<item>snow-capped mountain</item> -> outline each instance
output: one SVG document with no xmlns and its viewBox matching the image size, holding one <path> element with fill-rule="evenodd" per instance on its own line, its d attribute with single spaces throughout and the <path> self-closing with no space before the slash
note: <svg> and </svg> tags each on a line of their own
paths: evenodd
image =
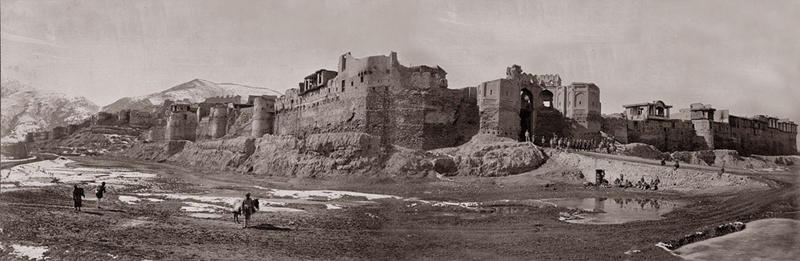
<svg viewBox="0 0 800 261">
<path fill-rule="evenodd" d="M 163 91 L 142 96 L 122 98 L 113 103 L 103 107 L 102 111 L 115 112 L 125 109 L 130 109 L 147 110 L 150 106 L 163 104 L 164 100 L 170 100 L 178 102 L 187 102 L 191 103 L 202 102 L 207 98 L 219 96 L 232 95 L 240 95 L 244 97 L 248 95 L 279 95 L 280 93 L 267 88 L 255 87 L 230 83 L 217 83 L 200 79 L 195 79 L 188 82 L 180 84 Z"/>
<path fill-rule="evenodd" d="M 88 118 L 98 111 L 99 107 L 84 97 L 71 97 L 61 93 L 49 91 L 39 90 L 16 81 L 7 81 L 0 83 L 1 108 L 2 122 L 0 129 L 0 136 L 4 142 L 13 142 L 24 138 L 25 133 L 50 129 L 57 126 L 79 123 Z"/>
</svg>

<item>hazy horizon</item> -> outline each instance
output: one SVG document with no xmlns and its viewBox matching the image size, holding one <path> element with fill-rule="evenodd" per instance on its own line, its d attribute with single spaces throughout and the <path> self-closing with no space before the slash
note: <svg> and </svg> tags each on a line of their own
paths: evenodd
<svg viewBox="0 0 800 261">
<path fill-rule="evenodd" d="M 450 88 L 462 88 L 505 76 L 505 68 L 512 64 L 520 64 L 524 71 L 535 74 L 560 74 L 564 82 L 594 82 L 600 87 L 603 114 L 621 112 L 623 104 L 662 100 L 678 109 L 699 101 L 744 116 L 767 114 L 800 122 L 799 88 L 790 85 L 800 81 L 800 34 L 796 33 L 800 7 L 796 1 L 464 1 L 25 1 L 3 0 L 1 8 L 2 81 L 17 80 L 37 88 L 61 91 L 71 95 L 84 96 L 103 107 L 123 97 L 137 96 L 160 91 L 195 78 L 271 88 L 280 91 L 296 87 L 303 77 L 321 68 L 335 69 L 338 55 L 349 52 L 358 57 L 386 54 L 395 50 L 403 65 L 440 65 L 447 71 Z"/>
</svg>

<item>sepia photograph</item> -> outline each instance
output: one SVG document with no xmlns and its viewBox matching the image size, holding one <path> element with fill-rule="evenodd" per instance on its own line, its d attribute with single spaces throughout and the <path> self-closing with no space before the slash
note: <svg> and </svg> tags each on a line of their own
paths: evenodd
<svg viewBox="0 0 800 261">
<path fill-rule="evenodd" d="M 95 0 L 0 0 L 0 260 L 682 260 L 798 260 L 800 256 L 800 159 L 798 133 L 800 115 L 800 3 L 795 0 Z"/>
</svg>

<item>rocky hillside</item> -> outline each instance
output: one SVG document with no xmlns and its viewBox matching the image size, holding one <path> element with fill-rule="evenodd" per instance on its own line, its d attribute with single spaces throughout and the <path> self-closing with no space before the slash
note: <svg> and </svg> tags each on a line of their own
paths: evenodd
<svg viewBox="0 0 800 261">
<path fill-rule="evenodd" d="M 61 93 L 39 90 L 15 81 L 8 81 L 0 84 L 2 119 L 0 126 L 0 134 L 4 142 L 13 142 L 24 138 L 25 133 L 69 124 L 78 123 L 88 118 L 98 111 L 98 106 L 84 97 L 70 97 Z"/>
<path fill-rule="evenodd" d="M 150 106 L 157 105 L 161 105 L 166 100 L 190 102 L 201 102 L 210 97 L 230 95 L 239 95 L 243 96 L 252 95 L 278 95 L 279 93 L 270 89 L 230 83 L 215 83 L 210 81 L 199 79 L 195 79 L 188 82 L 180 84 L 160 92 L 134 97 L 124 97 L 107 106 L 103 107 L 102 111 L 115 112 L 125 109 L 147 110 Z"/>
<path fill-rule="evenodd" d="M 437 174 L 471 176 L 502 176 L 516 174 L 535 169 L 545 161 L 545 155 L 534 145 L 501 138 L 493 140 L 480 136 L 461 146 L 434 151 L 413 150 L 397 146 L 383 146 L 378 137 L 363 133 L 345 132 L 339 133 L 314 134 L 302 139 L 291 136 L 275 136 L 267 134 L 257 139 L 242 137 L 194 142 L 180 141 L 145 143 L 138 143 L 118 156 L 149 160 L 164 161 L 181 165 L 218 170 L 230 170 L 257 175 L 295 177 L 313 177 L 359 175 L 381 175 L 390 176 L 433 175 Z"/>
</svg>

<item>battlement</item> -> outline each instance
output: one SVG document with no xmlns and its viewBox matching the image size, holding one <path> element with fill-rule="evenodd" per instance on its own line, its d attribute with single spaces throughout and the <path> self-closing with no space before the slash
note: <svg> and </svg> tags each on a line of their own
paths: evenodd
<svg viewBox="0 0 800 261">
<path fill-rule="evenodd" d="M 193 111 L 192 106 L 189 104 L 172 104 L 168 107 L 171 108 L 168 110 L 172 113 L 183 112 Z"/>
<path fill-rule="evenodd" d="M 562 82 L 562 80 L 559 74 L 544 74 L 540 75 L 535 75 L 536 82 L 541 86 L 546 87 L 554 87 L 561 86 Z"/>
</svg>

